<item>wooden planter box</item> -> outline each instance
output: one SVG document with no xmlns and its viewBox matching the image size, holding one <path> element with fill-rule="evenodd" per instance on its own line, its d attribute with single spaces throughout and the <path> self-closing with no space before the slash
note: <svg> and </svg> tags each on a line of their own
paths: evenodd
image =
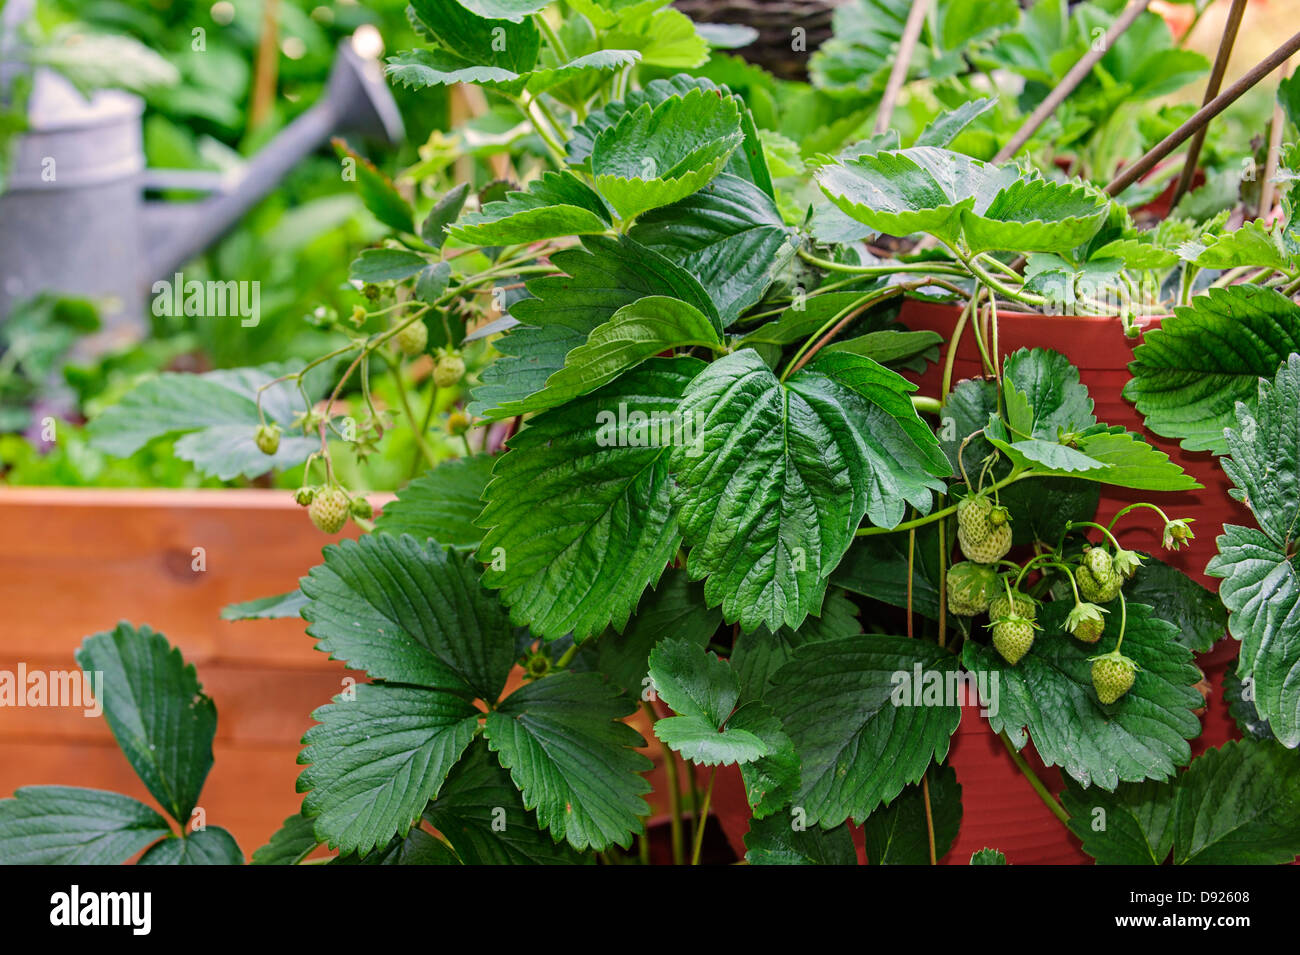
<svg viewBox="0 0 1300 955">
<path fill-rule="evenodd" d="M 76 669 L 74 654 L 86 635 L 110 629 L 120 620 L 160 630 L 196 667 L 204 689 L 215 701 L 219 715 L 213 766 L 200 800 L 208 824 L 228 828 L 248 857 L 302 804 L 295 788 L 300 737 L 312 723 L 309 714 L 341 690 L 344 677 L 360 675 L 314 649 L 304 621 L 292 619 L 230 622 L 219 618 L 226 604 L 287 591 L 320 560 L 322 546 L 358 532 L 352 524 L 344 535 L 324 536 L 283 490 L 124 490 L 0 487 L 0 602 L 6 618 L 0 629 L 0 670 Z M 0 799 L 24 785 L 59 784 L 114 790 L 154 803 L 120 752 L 104 720 L 85 717 L 78 708 L 0 708 Z M 649 779 L 656 791 L 648 798 L 656 815 L 666 812 L 660 748 L 641 713 L 632 723 L 652 744 L 644 750 L 657 764 Z M 205 569 L 195 570 L 195 548 L 201 548 Z"/>
</svg>

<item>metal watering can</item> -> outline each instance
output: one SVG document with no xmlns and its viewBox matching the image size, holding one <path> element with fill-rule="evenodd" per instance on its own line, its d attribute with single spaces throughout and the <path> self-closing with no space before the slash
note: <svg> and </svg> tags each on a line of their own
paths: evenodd
<svg viewBox="0 0 1300 955">
<path fill-rule="evenodd" d="M 0 199 L 0 321 L 17 302 L 47 289 L 101 299 L 103 331 L 77 349 L 92 354 L 136 339 L 146 330 L 145 305 L 154 281 L 171 278 L 175 271 L 220 237 L 277 184 L 294 165 L 336 133 L 352 133 L 397 142 L 403 135 L 402 120 L 377 62 L 361 57 L 347 41 L 340 45 L 325 95 L 233 174 L 145 169 L 142 142 L 142 99 L 118 90 L 98 91 L 88 101 L 64 78 L 50 71 L 36 72 L 28 107 L 29 128 L 19 140 L 11 175 Z M 211 193 L 205 200 L 185 203 L 145 201 L 146 190 L 181 189 Z"/>
</svg>

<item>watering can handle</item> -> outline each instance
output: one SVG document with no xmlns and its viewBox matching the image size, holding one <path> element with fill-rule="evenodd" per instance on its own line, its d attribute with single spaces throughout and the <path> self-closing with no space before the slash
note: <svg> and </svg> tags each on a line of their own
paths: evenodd
<svg viewBox="0 0 1300 955">
<path fill-rule="evenodd" d="M 145 204 L 146 269 L 140 280 L 147 288 L 158 278 L 167 277 L 223 235 L 297 164 L 335 133 L 352 132 L 398 142 L 403 134 L 402 120 L 377 62 L 362 58 L 345 40 L 336 57 L 325 96 L 291 123 L 240 169 L 222 176 L 222 191 L 202 202 L 176 204 L 155 202 Z M 158 178 L 145 173 L 145 183 Z"/>
</svg>

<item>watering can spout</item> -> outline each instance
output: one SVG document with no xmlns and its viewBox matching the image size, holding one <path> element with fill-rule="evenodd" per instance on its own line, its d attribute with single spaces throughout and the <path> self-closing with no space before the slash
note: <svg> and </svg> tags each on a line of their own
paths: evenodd
<svg viewBox="0 0 1300 955">
<path fill-rule="evenodd" d="M 227 232 L 244 214 L 273 189 L 292 167 L 336 133 L 353 133 L 394 143 L 403 137 L 401 117 L 387 87 L 379 64 L 358 54 L 346 40 L 339 47 L 324 97 L 290 124 L 233 175 L 221 176 L 215 186 L 215 194 L 203 201 L 190 203 L 151 202 L 145 205 L 146 248 L 144 286 L 171 274 Z M 145 188 L 184 185 L 182 181 L 163 173 L 144 172 Z"/>
</svg>

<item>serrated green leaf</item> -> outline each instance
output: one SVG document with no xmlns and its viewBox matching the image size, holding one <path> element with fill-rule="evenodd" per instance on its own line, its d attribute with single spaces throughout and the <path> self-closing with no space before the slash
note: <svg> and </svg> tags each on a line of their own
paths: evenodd
<svg viewBox="0 0 1300 955">
<path fill-rule="evenodd" d="M 745 335 L 738 343 L 740 347 L 767 344 L 785 345 L 805 339 L 818 331 L 829 320 L 851 308 L 863 299 L 863 292 L 830 292 L 809 298 L 784 310 L 776 321 L 764 323 Z"/>
<path fill-rule="evenodd" d="M 269 383 L 292 370 L 288 365 L 266 365 L 261 367 L 215 371 L 204 374 L 163 373 L 136 386 L 119 401 L 96 416 L 88 426 L 93 447 L 108 454 L 125 458 L 154 439 L 173 434 L 183 434 L 175 445 L 175 455 L 194 464 L 199 471 L 226 481 L 239 476 L 254 478 L 273 468 L 288 469 L 299 464 L 320 447 L 319 437 L 304 437 L 292 424 L 295 415 L 307 410 L 300 393 L 292 382 Z M 285 431 L 276 454 L 269 457 L 259 450 L 254 440 L 259 420 L 257 406 L 258 391 L 264 386 L 261 408 L 268 423 L 278 423 Z"/>
<path fill-rule="evenodd" d="M 1091 257 L 1095 259 L 1113 258 L 1121 260 L 1127 268 L 1135 270 L 1162 270 L 1172 268 L 1178 261 L 1178 254 L 1151 243 L 1138 240 L 1121 238 L 1110 241 L 1096 250 Z"/>
<path fill-rule="evenodd" d="M 873 865 L 925 865 L 930 863 L 930 830 L 927 818 L 932 822 L 936 860 L 942 859 L 951 848 L 957 837 L 962 818 L 961 787 L 952 766 L 932 766 L 927 772 L 929 786 L 928 803 L 919 785 L 910 785 L 895 800 L 873 812 L 863 825 L 867 862 Z"/>
<path fill-rule="evenodd" d="M 1177 438 L 1186 450 L 1224 452 L 1223 428 L 1234 424 L 1234 403 L 1255 401 L 1258 378 L 1272 378 L 1288 355 L 1300 350 L 1300 307 L 1277 291 L 1258 286 L 1240 285 L 1208 290 L 1207 294 L 1194 296 L 1189 305 L 1177 308 L 1174 317 L 1165 319 L 1160 328 L 1147 331 L 1129 367 L 1134 378 L 1124 387 L 1124 397 L 1135 403 L 1150 430 L 1165 437 Z"/>
<path fill-rule="evenodd" d="M 408 534 L 422 540 L 435 539 L 442 545 L 457 548 L 478 548 L 483 531 L 474 524 L 482 509 L 482 495 L 490 477 L 494 461 L 493 455 L 480 454 L 471 457 L 449 460 L 426 472 L 397 493 L 397 499 L 386 504 L 375 522 L 375 531 L 396 536 Z"/>
<path fill-rule="evenodd" d="M 704 648 L 722 624 L 721 612 L 705 605 L 702 584 L 690 580 L 684 569 L 668 568 L 655 587 L 643 596 L 634 614 L 621 633 L 612 630 L 603 634 L 595 644 L 596 669 L 634 698 L 639 698 L 648 687 L 649 653 L 661 640 L 671 636 Z"/>
<path fill-rule="evenodd" d="M 349 277 L 354 280 L 367 283 L 396 282 L 412 277 L 422 271 L 430 263 L 423 255 L 406 249 L 388 248 L 364 249 L 351 264 L 349 270 Z"/>
<path fill-rule="evenodd" d="M 816 174 L 816 182 L 831 201 L 852 218 L 880 232 L 900 237 L 925 231 L 951 242 L 960 232 L 963 209 L 982 214 L 1000 191 L 1017 178 L 1014 167 L 996 167 L 954 152 L 926 146 L 894 151 L 885 151 L 823 166 Z"/>
<path fill-rule="evenodd" d="M 931 491 L 944 487 L 936 476 L 949 472 L 931 432 L 917 417 L 906 394 L 913 388 L 900 377 L 866 358 L 842 353 L 822 355 L 783 384 L 752 350 L 745 349 L 713 362 L 688 387 L 679 412 L 698 429 L 699 447 L 674 448 L 671 465 L 677 484 L 674 494 L 683 536 L 691 548 L 687 566 L 693 578 L 709 577 L 704 591 L 710 605 L 722 604 L 726 621 L 739 621 L 743 629 L 796 627 L 820 605 L 827 578 L 843 555 L 864 515 L 883 527 L 900 522 L 906 502 L 924 512 L 931 506 Z"/>
<path fill-rule="evenodd" d="M 526 623 L 537 636 L 550 641 L 572 631 L 579 641 L 598 633 L 612 622 L 620 630 L 626 623 L 647 585 L 653 584 L 676 553 L 681 538 L 669 499 L 668 458 L 671 445 L 696 436 L 681 427 L 677 407 L 684 389 L 704 365 L 696 359 L 652 359 L 598 391 L 535 417 L 509 443 L 510 451 L 496 463 L 479 524 L 487 529 L 479 553 L 482 560 L 496 564 L 485 573 L 485 583 L 499 590 L 517 623 Z"/>
<path fill-rule="evenodd" d="M 563 236 L 605 233 L 610 227 L 609 215 L 599 196 L 575 176 L 567 172 L 550 171 L 529 185 L 527 191 L 511 191 L 504 200 L 487 203 L 480 213 L 467 215 L 450 231 L 454 238 L 474 245 L 504 245 L 523 244 Z"/>
<path fill-rule="evenodd" d="M 410 233 L 414 231 L 413 212 L 409 204 L 394 187 L 391 181 L 366 158 L 350 148 L 343 140 L 335 138 L 332 144 L 341 159 L 350 159 L 357 174 L 358 190 L 364 205 L 378 221 L 394 230 Z"/>
<path fill-rule="evenodd" d="M 642 831 L 642 820 L 650 811 L 641 796 L 650 789 L 641 774 L 651 767 L 651 761 L 635 751 L 645 740 L 621 720 L 636 707 L 596 674 L 561 673 L 524 685 L 488 714 L 485 729 L 487 741 L 522 792 L 525 807 L 536 811 L 539 823 L 575 848 L 603 850 L 614 844 L 629 847 L 633 833 Z"/>
<path fill-rule="evenodd" d="M 524 809 L 521 796 L 507 771 L 502 769 L 489 751 L 487 743 L 480 738 L 475 740 L 453 770 L 437 796 L 425 810 L 424 819 L 433 826 L 452 844 L 463 861 L 469 865 L 573 865 L 594 861 L 590 855 L 580 855 L 564 842 L 556 842 L 549 833 L 539 829 L 535 814 Z"/>
<path fill-rule="evenodd" d="M 1170 782 L 1125 783 L 1111 793 L 1096 787 L 1085 789 L 1068 780 L 1060 800 L 1070 816 L 1069 827 L 1082 842 L 1082 848 L 1100 864 L 1137 865 L 1160 865 L 1169 857 L 1174 838 L 1175 786 Z"/>
<path fill-rule="evenodd" d="M 355 853 L 341 855 L 331 860 L 329 865 L 370 866 L 397 865 L 461 865 L 460 860 L 451 849 L 423 830 L 414 827 L 403 837 L 395 837 L 384 847 L 373 850 L 362 856 Z"/>
<path fill-rule="evenodd" d="M 960 722 L 960 709 L 952 699 L 934 701 L 922 695 L 924 686 L 911 687 L 915 666 L 944 686 L 956 678 L 957 660 L 933 643 L 901 637 L 863 635 L 804 644 L 778 673 L 767 700 L 791 738 L 802 763 L 802 781 L 792 804 L 804 808 L 809 825 L 835 826 L 850 817 L 859 824 L 881 805 L 896 798 L 907 783 L 918 782 L 933 759 L 942 760 L 949 748 L 949 738 Z"/>
<path fill-rule="evenodd" d="M 1178 629 L 1177 640 L 1193 652 L 1207 652 L 1219 639 L 1223 638 L 1227 629 L 1227 613 L 1217 595 L 1182 572 L 1155 558 L 1147 557 L 1123 589 L 1129 601 L 1150 605 L 1155 615 L 1173 624 Z"/>
<path fill-rule="evenodd" d="M 857 608 L 840 588 L 830 588 L 824 599 L 819 616 L 809 616 L 797 631 L 784 626 L 774 633 L 764 628 L 736 636 L 730 660 L 740 682 L 742 701 L 764 699 L 772 684 L 773 677 L 791 657 L 796 649 L 806 643 L 861 634 L 862 628 L 857 616 Z"/>
<path fill-rule="evenodd" d="M 972 253 L 994 250 L 1049 252 L 1064 252 L 1083 244 L 1095 234 L 1107 212 L 1107 202 L 1085 188 L 1038 179 L 1014 181 L 999 192 L 981 213 L 965 207 L 960 215 L 964 236 Z"/>
<path fill-rule="evenodd" d="M 467 83 L 488 87 L 509 95 L 518 95 L 527 84 L 528 77 L 506 68 L 473 63 L 445 50 L 433 48 L 404 51 L 386 59 L 385 73 L 391 81 L 411 90 L 418 90 L 433 86 L 452 86 L 458 83 Z"/>
<path fill-rule="evenodd" d="M 709 44 L 697 31 L 694 23 L 680 11 L 671 8 L 657 10 L 647 16 L 625 17 L 606 35 L 605 41 L 612 47 L 635 50 L 641 54 L 642 62 L 648 66 L 676 69 L 694 69 L 703 65 L 709 57 Z"/>
<path fill-rule="evenodd" d="M 997 101 L 996 97 L 979 97 L 962 103 L 956 108 L 942 113 L 928 123 L 916 140 L 912 145 L 945 148 L 973 121 L 994 107 Z"/>
<path fill-rule="evenodd" d="M 604 49 L 589 53 L 551 68 L 537 69 L 527 74 L 527 88 L 533 95 L 552 90 L 582 75 L 603 72 L 610 72 L 634 65 L 641 60 L 642 53 L 635 49 Z"/>
<path fill-rule="evenodd" d="M 257 849 L 250 860 L 252 865 L 296 865 L 303 861 L 320 843 L 315 833 L 313 820 L 298 812 L 286 818 L 280 829 L 273 834 L 267 844 Z"/>
<path fill-rule="evenodd" d="M 935 332 L 918 330 L 914 332 L 886 329 L 847 339 L 828 346 L 823 350 L 831 353 L 843 351 L 869 358 L 883 365 L 901 362 L 924 354 L 942 342 L 942 336 Z"/>
<path fill-rule="evenodd" d="M 0 865 L 119 865 L 150 844 L 171 834 L 167 821 L 152 808 L 130 797 L 107 791 L 59 786 L 30 786 L 17 789 L 13 798 L 0 800 Z"/>
<path fill-rule="evenodd" d="M 969 861 L 969 865 L 1007 865 L 1007 860 L 1005 854 L 998 850 L 986 847 L 973 853 Z"/>
<path fill-rule="evenodd" d="M 279 619 L 300 617 L 300 611 L 307 602 L 306 597 L 297 588 L 286 593 L 225 605 L 220 612 L 220 619 L 234 621 L 257 619 Z"/>
<path fill-rule="evenodd" d="M 435 249 L 441 249 L 445 241 L 449 228 L 459 217 L 470 190 L 470 184 L 466 182 L 459 184 L 440 197 L 420 226 L 420 235 L 424 242 Z"/>
<path fill-rule="evenodd" d="M 779 724 L 762 704 L 753 701 L 737 709 L 740 696 L 740 682 L 730 664 L 686 640 L 667 639 L 649 653 L 650 672 L 657 694 L 677 715 L 657 720 L 654 725 L 655 736 L 686 759 L 705 766 L 745 764 L 776 753 L 787 740 Z"/>
<path fill-rule="evenodd" d="M 179 650 L 171 647 L 165 636 L 144 626 L 136 629 L 122 622 L 114 630 L 87 637 L 76 653 L 77 664 L 87 673 L 101 674 L 103 714 L 124 755 L 154 798 L 176 821 L 187 825 L 213 761 L 212 746 L 218 716 L 212 700 L 203 693 L 193 665 L 186 664 Z"/>
<path fill-rule="evenodd" d="M 641 19 L 668 4 L 671 0 L 570 0 L 569 5 L 572 9 L 588 18 L 594 26 L 602 30 L 610 28 L 624 21 L 633 21 Z"/>
<path fill-rule="evenodd" d="M 763 298 L 771 284 L 792 260 L 795 250 L 793 233 L 785 224 L 773 199 L 754 183 L 725 172 L 695 194 L 669 206 L 644 213 L 629 234 L 633 238 L 686 269 L 698 279 L 717 306 L 724 328 Z"/>
<path fill-rule="evenodd" d="M 653 107 L 648 103 L 622 116 L 616 124 L 599 133 L 592 148 L 591 165 L 598 191 L 623 219 L 631 219 L 648 210 L 674 203 L 696 192 L 717 175 L 743 139 L 739 107 L 734 99 L 697 89 Z"/>
<path fill-rule="evenodd" d="M 324 563 L 312 569 L 300 584 L 309 601 L 302 614 L 310 625 L 306 632 L 317 639 L 317 648 L 353 668 L 367 671 L 372 678 L 430 687 L 476 696 L 490 703 L 498 698 L 514 660 L 514 632 L 506 612 L 480 582 L 478 571 L 467 559 L 444 551 L 433 542 L 423 543 L 408 535 L 370 534 L 357 541 L 347 540 L 324 549 Z"/>
<path fill-rule="evenodd" d="M 551 256 L 554 266 L 565 274 L 528 281 L 527 287 L 531 297 L 513 304 L 510 313 L 522 323 L 494 344 L 503 356 L 482 372 L 482 384 L 475 390 L 469 413 L 498 419 L 524 413 L 527 409 L 524 399 L 542 390 L 548 378 L 563 367 L 566 354 L 584 343 L 595 328 L 609 321 L 619 309 L 649 295 L 677 297 L 713 319 L 717 311 L 698 281 L 683 269 L 626 237 L 589 236 L 582 241 L 587 251 L 567 250 Z"/>
<path fill-rule="evenodd" d="M 431 37 L 445 49 L 470 64 L 522 73 L 532 70 L 537 62 L 540 48 L 540 31 L 530 19 L 517 22 L 507 19 L 487 18 L 469 10 L 457 0 L 411 0 L 411 7 L 424 35 Z"/>
<path fill-rule="evenodd" d="M 1300 852 L 1300 764 L 1293 753 L 1274 743 L 1234 741 L 1198 756 L 1178 783 L 1173 861 L 1177 864 L 1218 865 L 1252 865 L 1292 863 Z"/>
<path fill-rule="evenodd" d="M 553 0 L 455 0 L 464 8 L 477 16 L 489 19 L 503 19 L 518 23 L 548 7 Z"/>
<path fill-rule="evenodd" d="M 374 847 L 386 845 L 394 835 L 405 835 L 478 731 L 479 710 L 463 698 L 430 689 L 360 683 L 351 689 L 354 698 L 341 697 L 311 714 L 319 722 L 305 733 L 299 762 L 310 764 L 299 776 L 297 790 L 304 793 L 303 814 L 313 817 L 316 836 L 344 854 L 355 851 L 364 855 Z"/>
<path fill-rule="evenodd" d="M 201 830 L 187 833 L 185 837 L 165 839 L 151 847 L 139 861 L 138 865 L 244 865 L 243 854 L 233 836 L 222 827 L 210 826 Z"/>
<path fill-rule="evenodd" d="M 1254 700 L 1253 677 L 1244 680 L 1237 675 L 1234 668 L 1224 674 L 1223 685 L 1224 700 L 1228 703 L 1228 709 L 1244 739 L 1258 742 L 1275 739 L 1268 722 L 1259 716 Z"/>
<path fill-rule="evenodd" d="M 795 828 L 790 820 L 781 815 L 774 815 L 761 820 L 753 820 L 745 836 L 746 860 L 750 865 L 857 865 L 857 854 L 847 824 L 828 829 L 815 826 Z"/>
<path fill-rule="evenodd" d="M 563 368 L 551 375 L 544 389 L 521 402 L 530 412 L 556 407 L 608 384 L 628 370 L 661 353 L 679 348 L 700 347 L 722 351 L 719 324 L 686 302 L 666 296 L 648 296 L 620 309 L 609 321 L 593 330 L 585 343 L 569 352 Z"/>
<path fill-rule="evenodd" d="M 1177 642 L 1173 625 L 1154 616 L 1146 605 L 1129 603 L 1122 651 L 1141 666 L 1132 689 L 1115 704 L 1101 705 L 1092 686 L 1090 657 L 1115 645 L 1120 625 L 1119 614 L 1106 614 L 1105 631 L 1097 645 L 1086 645 L 1066 635 L 1064 625 L 1071 601 L 1052 601 L 1041 608 L 1038 621 L 1043 629 L 1028 654 L 1013 668 L 989 646 L 968 640 L 963 649 L 962 663 L 969 671 L 986 673 L 999 680 L 998 709 L 987 717 L 995 732 L 1005 732 L 1018 749 L 1032 736 L 1036 752 L 1047 766 L 1057 765 L 1083 785 L 1113 791 L 1119 783 L 1168 778 L 1191 757 L 1187 741 L 1200 733 L 1200 721 L 1192 711 L 1205 703 L 1194 687 L 1201 677 L 1189 651 Z"/>
<path fill-rule="evenodd" d="M 1236 230 L 1206 237 L 1202 241 L 1190 240 L 1180 245 L 1177 251 L 1180 257 L 1203 268 L 1224 270 L 1248 266 L 1287 270 L 1291 270 L 1291 262 L 1281 246 L 1276 233 L 1272 233 L 1261 219 L 1243 224 Z"/>
</svg>

